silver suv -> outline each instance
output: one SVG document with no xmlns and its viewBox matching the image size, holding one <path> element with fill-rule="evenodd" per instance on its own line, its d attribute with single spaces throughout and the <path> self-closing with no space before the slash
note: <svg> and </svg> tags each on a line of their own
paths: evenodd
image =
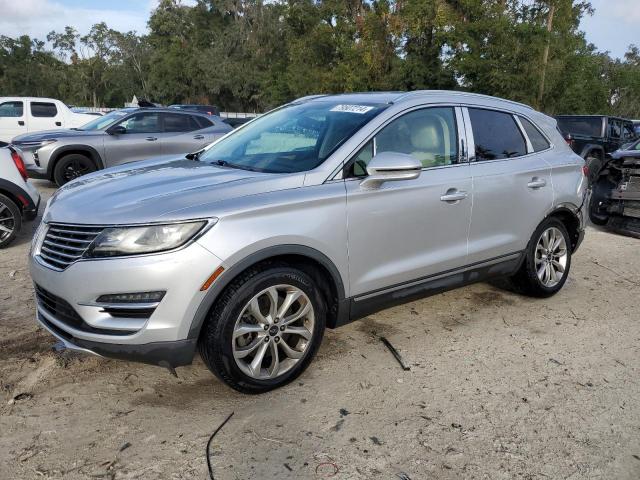
<svg viewBox="0 0 640 480">
<path fill-rule="evenodd" d="M 79 128 L 51 130 L 21 135 L 11 141 L 23 152 L 29 175 L 33 178 L 49 179 L 60 186 L 73 179 L 100 169 L 163 155 L 173 155 L 197 151 L 233 129 L 219 117 L 193 112 L 184 112 L 173 109 L 147 108 L 129 108 L 112 112 L 96 119 Z"/>
<path fill-rule="evenodd" d="M 320 345 L 325 327 L 335 328 L 388 306 L 490 278 L 506 277 L 519 292 L 545 298 L 559 291 L 568 277 L 572 254 L 582 241 L 586 184 L 583 159 L 572 152 L 556 128 L 556 121 L 521 104 L 480 95 L 439 91 L 405 93 L 369 93 L 301 98 L 249 123 L 188 159 L 143 162 L 92 174 L 67 184 L 50 200 L 31 252 L 31 272 L 36 288 L 38 322 L 70 347 L 109 357 L 137 360 L 171 368 L 191 363 L 197 348 L 212 373 L 240 392 L 264 392 L 290 382 L 306 368 Z"/>
</svg>

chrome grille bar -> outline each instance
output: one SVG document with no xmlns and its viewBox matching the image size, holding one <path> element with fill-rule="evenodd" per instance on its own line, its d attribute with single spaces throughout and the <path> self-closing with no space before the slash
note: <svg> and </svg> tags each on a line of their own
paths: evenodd
<svg viewBox="0 0 640 480">
<path fill-rule="evenodd" d="M 82 257 L 90 245 L 101 232 L 103 231 L 104 227 L 60 224 L 50 224 L 45 236 L 38 255 L 43 263 L 52 268 L 58 270 L 63 270 Z"/>
</svg>

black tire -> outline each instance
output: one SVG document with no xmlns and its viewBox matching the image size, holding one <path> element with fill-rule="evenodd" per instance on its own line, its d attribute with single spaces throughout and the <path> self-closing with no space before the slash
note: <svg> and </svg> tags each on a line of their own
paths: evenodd
<svg viewBox="0 0 640 480">
<path fill-rule="evenodd" d="M 285 385 L 297 378 L 308 366 L 319 348 L 324 332 L 326 320 L 326 305 L 319 286 L 306 272 L 284 265 L 263 265 L 246 271 L 237 278 L 224 290 L 212 309 L 201 333 L 198 345 L 201 356 L 208 368 L 221 380 L 232 388 L 242 393 L 259 394 Z M 242 371 L 233 355 L 233 333 L 236 322 L 251 299 L 267 288 L 283 284 L 295 287 L 303 292 L 310 300 L 315 318 L 312 335 L 302 357 L 288 371 L 272 379 L 260 379 L 254 378 Z"/>
<path fill-rule="evenodd" d="M 21 229 L 22 223 L 22 218 L 20 210 L 14 201 L 4 195 L 0 194 L 0 249 L 8 246 L 15 238 L 17 234 Z M 8 228 L 9 232 L 6 231 Z"/>
<path fill-rule="evenodd" d="M 542 222 L 538 227 L 532 236 L 527 247 L 525 257 L 521 266 L 517 273 L 508 279 L 512 289 L 519 293 L 533 297 L 544 298 L 549 297 L 557 293 L 563 286 L 569 274 L 571 263 L 571 244 L 569 235 L 564 224 L 558 218 L 549 218 Z M 554 227 L 563 235 L 566 246 L 567 257 L 562 276 L 558 283 L 552 286 L 545 286 L 538 276 L 535 264 L 535 256 L 536 248 L 543 232 L 552 227 Z"/>
<path fill-rule="evenodd" d="M 82 154 L 69 154 L 58 160 L 54 168 L 53 175 L 54 182 L 59 186 L 61 186 L 74 179 L 97 170 L 96 166 L 92 159 Z"/>
<path fill-rule="evenodd" d="M 585 159 L 585 163 L 589 170 L 589 174 L 588 181 L 590 186 L 595 182 L 598 177 L 600 170 L 602 169 L 603 163 L 602 159 L 598 156 L 591 152 L 590 152 Z"/>
</svg>

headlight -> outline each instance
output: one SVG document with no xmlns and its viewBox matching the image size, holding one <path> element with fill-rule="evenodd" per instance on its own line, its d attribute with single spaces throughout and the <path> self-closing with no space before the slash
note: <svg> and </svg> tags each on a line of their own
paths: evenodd
<svg viewBox="0 0 640 480">
<path fill-rule="evenodd" d="M 131 227 L 109 227 L 102 231 L 92 243 L 85 256 L 94 258 L 132 255 L 159 252 L 173 249 L 182 246 L 200 232 L 207 222 L 203 221 L 185 223 Z"/>
<path fill-rule="evenodd" d="M 39 141 L 27 141 L 19 142 L 16 146 L 23 149 L 38 149 L 58 141 L 55 139 L 46 139 Z"/>
</svg>

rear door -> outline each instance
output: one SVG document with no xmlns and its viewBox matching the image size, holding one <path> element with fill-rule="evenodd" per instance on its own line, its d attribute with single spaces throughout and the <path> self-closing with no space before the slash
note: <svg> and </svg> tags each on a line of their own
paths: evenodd
<svg viewBox="0 0 640 480">
<path fill-rule="evenodd" d="M 164 133 L 162 136 L 162 150 L 164 154 L 184 154 L 199 150 L 211 142 L 211 135 L 204 132 L 199 117 L 188 113 L 163 113 Z M 207 121 L 210 126 L 212 122 Z"/>
<path fill-rule="evenodd" d="M 162 132 L 160 113 L 156 112 L 142 112 L 131 115 L 106 130 L 109 132 L 113 126 L 121 126 L 125 128 L 125 133 L 112 135 L 106 133 L 104 141 L 106 167 L 147 159 L 162 155 L 162 144 L 161 140 Z"/>
<path fill-rule="evenodd" d="M 64 115 L 54 102 L 29 100 L 29 131 L 33 132 L 63 128 L 64 124 Z"/>
<path fill-rule="evenodd" d="M 347 193 L 347 213 L 350 283 L 352 295 L 361 295 L 378 289 L 399 288 L 405 283 L 467 265 L 467 241 L 471 212 L 472 188 L 468 162 L 462 154 L 462 137 L 460 109 L 452 106 L 416 108 L 393 119 L 369 140 L 349 162 L 345 172 L 345 185 Z M 423 169 L 418 179 L 386 182 L 375 188 L 362 188 L 361 181 L 366 175 L 366 167 L 374 155 L 388 151 L 409 154 L 422 161 Z"/>
<path fill-rule="evenodd" d="M 24 102 L 20 100 L 8 100 L 0 103 L 0 141 L 9 143 L 14 137 L 28 132 L 28 125 L 26 113 L 24 106 Z"/>
<path fill-rule="evenodd" d="M 549 141 L 538 131 L 543 140 L 535 139 L 536 149 L 526 134 L 520 118 L 524 119 L 531 128 L 538 130 L 528 118 L 515 116 L 510 112 L 469 106 L 464 112 L 470 151 L 474 152 L 470 165 L 473 187 L 473 209 L 469 237 L 469 262 L 474 263 L 508 256 L 524 250 L 534 230 L 553 205 L 553 192 L 551 180 L 551 165 L 544 159 L 552 150 Z"/>
</svg>

